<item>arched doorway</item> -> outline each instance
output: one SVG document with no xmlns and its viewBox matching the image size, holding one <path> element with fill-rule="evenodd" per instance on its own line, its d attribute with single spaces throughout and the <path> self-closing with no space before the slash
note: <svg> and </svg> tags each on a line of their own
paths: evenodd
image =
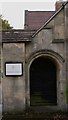
<svg viewBox="0 0 68 120">
<path fill-rule="evenodd" d="M 35 59 L 32 63 L 30 67 L 30 105 L 33 106 L 39 106 L 52 105 L 56 105 L 57 103 L 57 75 L 56 77 L 57 70 L 56 65 L 50 58 L 43 56 L 41 57 L 39 57 Z"/>
</svg>

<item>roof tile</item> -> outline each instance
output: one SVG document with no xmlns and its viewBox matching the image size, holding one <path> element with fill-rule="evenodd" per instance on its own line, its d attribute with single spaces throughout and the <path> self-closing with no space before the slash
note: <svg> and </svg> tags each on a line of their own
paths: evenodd
<svg viewBox="0 0 68 120">
<path fill-rule="evenodd" d="M 29 29 L 36 30 L 40 28 L 55 12 L 56 11 L 31 11 L 25 10 L 25 29 Z"/>
</svg>

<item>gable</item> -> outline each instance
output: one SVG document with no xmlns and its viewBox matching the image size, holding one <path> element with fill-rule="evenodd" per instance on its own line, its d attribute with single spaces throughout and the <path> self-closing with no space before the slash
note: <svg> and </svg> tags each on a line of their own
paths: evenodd
<svg viewBox="0 0 68 120">
<path fill-rule="evenodd" d="M 32 37 L 35 37 L 42 29 L 47 28 L 53 28 L 51 27 L 55 26 L 56 23 L 56 27 L 57 25 L 57 19 L 59 24 L 58 26 L 60 27 L 60 24 L 63 24 L 64 20 L 63 22 L 64 18 L 64 12 L 63 12 L 66 5 L 67 5 L 68 1 L 63 3 L 62 1 L 62 6 L 48 19 L 38 30 L 34 33 Z M 61 26 L 64 27 L 64 25 Z M 59 18 L 58 19 L 58 17 L 59 17 Z M 55 21 L 55 24 L 54 23 Z M 58 29 L 59 31 L 59 28 Z"/>
<path fill-rule="evenodd" d="M 25 29 L 37 30 L 38 29 L 52 16 L 55 12 L 56 11 L 31 11 L 25 10 Z"/>
</svg>

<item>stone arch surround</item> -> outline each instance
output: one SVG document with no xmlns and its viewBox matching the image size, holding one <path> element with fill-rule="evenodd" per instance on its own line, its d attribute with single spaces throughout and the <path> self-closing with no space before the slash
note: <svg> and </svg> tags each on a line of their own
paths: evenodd
<svg viewBox="0 0 68 120">
<path fill-rule="evenodd" d="M 63 74 L 65 71 L 65 66 L 64 68 L 65 64 L 64 65 L 65 61 L 63 57 L 57 53 L 53 51 L 49 50 L 41 50 L 43 51 L 38 51 L 34 53 L 31 54 L 28 58 L 27 60 L 26 58 L 26 66 L 27 70 L 26 71 L 26 77 L 27 75 L 26 80 L 27 85 L 25 86 L 27 86 L 26 89 L 26 100 L 27 98 L 26 102 L 27 100 L 27 105 L 30 106 L 30 76 L 29 75 L 30 67 L 33 61 L 39 57 L 43 56 L 47 58 L 47 57 L 53 61 L 53 63 L 54 61 L 57 67 L 57 106 L 53 106 L 52 109 L 54 107 L 56 109 L 62 109 L 63 108 L 64 110 L 64 107 L 63 107 L 66 103 L 65 88 L 66 87 L 62 88 L 63 85 L 63 83 L 65 87 L 65 82 L 66 82 L 64 77 Z M 62 103 L 61 101 L 62 99 Z"/>
</svg>

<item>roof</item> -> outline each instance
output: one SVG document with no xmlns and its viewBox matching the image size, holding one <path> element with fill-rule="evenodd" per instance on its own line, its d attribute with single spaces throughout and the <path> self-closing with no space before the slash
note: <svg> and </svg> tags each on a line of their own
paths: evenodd
<svg viewBox="0 0 68 120">
<path fill-rule="evenodd" d="M 34 37 L 46 26 L 57 14 L 64 8 L 64 5 L 65 7 L 68 2 L 67 0 L 66 3 L 65 1 L 63 5 L 62 3 L 62 6 L 49 18 L 51 19 L 48 19 L 37 31 L 31 36 Z"/>
<path fill-rule="evenodd" d="M 60 7 L 58 11 L 54 12 L 51 16 L 52 17 L 48 17 L 50 18 L 46 21 L 45 22 L 41 27 L 41 22 L 37 21 L 40 23 L 40 28 L 36 31 L 37 30 L 32 30 L 28 29 L 30 30 L 26 29 L 29 27 L 27 25 L 27 28 L 23 30 L 22 29 L 20 30 L 21 29 L 17 30 L 14 29 L 10 30 L 3 30 L 2 33 L 2 42 L 8 43 L 6 42 L 10 43 L 13 42 L 11 43 L 16 42 L 30 42 L 32 37 L 34 37 L 48 24 L 58 13 L 59 15 L 59 13 L 64 7 L 68 2 L 68 1 L 64 3 L 62 7 Z M 40 13 L 38 12 L 42 13 L 42 11 L 34 11 L 35 12 Z M 47 12 L 49 13 L 49 11 L 44 11 L 44 13 L 48 13 Z M 39 19 L 41 19 L 40 17 Z M 36 24 L 38 24 L 37 22 Z M 37 18 L 38 18 L 38 17 L 37 16 Z M 44 17 L 43 16 L 43 18 L 44 18 Z M 27 19 L 26 18 L 26 20 L 27 20 Z M 27 24 L 27 21 L 26 22 Z M 31 22 L 31 24 L 32 24 L 32 23 Z M 34 22 L 34 24 L 35 24 L 35 23 Z M 33 25 L 33 27 L 34 27 L 34 26 Z M 35 25 L 35 27 L 36 27 L 36 26 Z M 33 12 L 33 11 L 32 11 L 32 12 Z"/>
<path fill-rule="evenodd" d="M 31 41 L 31 38 L 32 34 L 36 31 L 24 30 L 19 30 L 21 29 L 17 30 L 13 29 L 11 30 L 3 30 L 2 33 L 2 42 L 6 43 L 9 42 L 9 43 L 13 42 L 11 43 L 16 42 L 27 42 Z"/>
<path fill-rule="evenodd" d="M 25 10 L 25 26 L 24 24 L 26 30 L 27 29 L 36 30 L 39 29 L 52 15 L 56 12 L 54 11 L 31 11 Z"/>
</svg>

